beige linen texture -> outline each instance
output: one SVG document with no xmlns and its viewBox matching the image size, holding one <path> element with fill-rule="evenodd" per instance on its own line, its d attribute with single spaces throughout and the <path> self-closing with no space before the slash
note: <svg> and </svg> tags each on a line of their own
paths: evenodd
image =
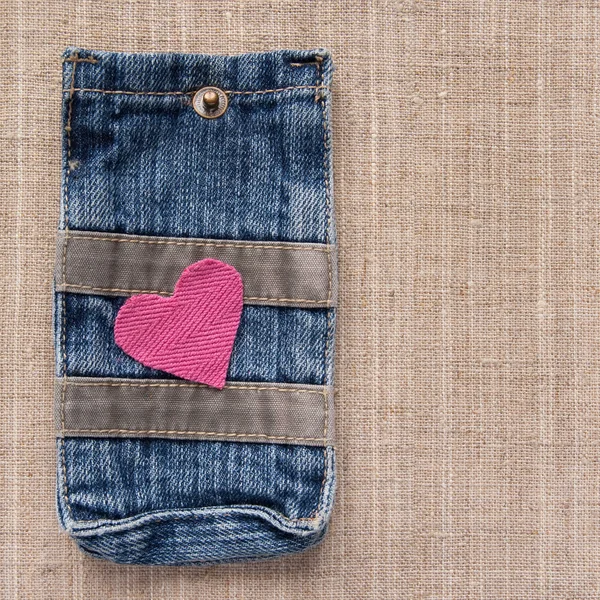
<svg viewBox="0 0 600 600">
<path fill-rule="evenodd" d="M 0 335 L 2 378 L 0 530 L 3 599 L 353 599 L 577 599 L 600 598 L 600 7 L 597 1 L 521 0 L 254 2 L 135 0 L 10 0 L 1 3 L 1 228 L 0 271 L 3 289 Z M 335 196 L 340 248 L 340 300 L 337 345 L 337 436 L 339 488 L 329 536 L 318 549 L 270 562 L 206 568 L 146 568 L 117 566 L 82 555 L 57 526 L 54 504 L 53 360 L 50 292 L 60 189 L 60 53 L 69 44 L 105 50 L 229 53 L 286 48 L 329 47 L 337 67 L 333 90 Z"/>
</svg>

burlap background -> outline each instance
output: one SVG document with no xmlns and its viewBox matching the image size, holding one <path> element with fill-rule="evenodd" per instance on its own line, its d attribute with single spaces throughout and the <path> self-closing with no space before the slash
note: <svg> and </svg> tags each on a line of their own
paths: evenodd
<svg viewBox="0 0 600 600">
<path fill-rule="evenodd" d="M 406 598 L 575 599 L 600 597 L 600 174 L 600 8 L 597 1 L 521 0 L 254 2 L 135 0 L 5 0 L 0 7 L 2 167 L 0 271 L 4 295 L 0 323 L 2 372 L 1 465 L 3 477 L 0 499 L 4 597 L 23 599 L 393 599 Z M 335 192 L 340 243 L 341 293 L 337 362 L 337 420 L 340 486 L 331 532 L 323 546 L 306 554 L 268 563 L 207 568 L 127 568 L 84 557 L 58 528 L 54 512 L 54 457 L 52 411 L 51 281 L 60 184 L 60 52 L 68 44 L 107 50 L 231 53 L 282 48 L 330 47 L 337 65 L 334 89 Z"/>
</svg>

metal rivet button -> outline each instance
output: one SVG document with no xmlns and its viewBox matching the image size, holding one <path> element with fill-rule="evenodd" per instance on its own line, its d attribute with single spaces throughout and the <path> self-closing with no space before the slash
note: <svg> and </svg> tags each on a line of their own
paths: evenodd
<svg viewBox="0 0 600 600">
<path fill-rule="evenodd" d="M 201 116 L 205 118 L 211 119 L 219 117 L 223 115 L 227 109 L 228 105 L 228 98 L 226 93 L 221 89 L 214 87 L 206 87 L 197 91 L 193 98 L 193 106 L 196 112 Z"/>
</svg>

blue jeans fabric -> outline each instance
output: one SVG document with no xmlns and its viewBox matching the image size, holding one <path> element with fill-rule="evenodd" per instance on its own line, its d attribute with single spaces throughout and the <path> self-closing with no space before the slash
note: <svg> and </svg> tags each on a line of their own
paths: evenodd
<svg viewBox="0 0 600 600">
<path fill-rule="evenodd" d="M 231 381 L 258 381 L 323 385 L 326 380 L 325 348 L 326 338 L 323 334 L 327 327 L 327 309 L 304 309 L 246 305 L 243 311 L 227 378 Z M 146 367 L 123 352 L 114 342 L 113 325 L 119 308 L 125 302 L 125 298 L 113 298 L 95 295 L 65 294 L 66 310 L 69 317 L 66 324 L 67 374 L 73 376 L 139 378 L 171 378 L 171 375 Z"/>
<path fill-rule="evenodd" d="M 96 64 L 77 63 L 76 88 L 129 92 L 186 92 L 211 84 L 226 90 L 256 92 L 278 89 L 282 92 L 232 96 L 227 115 L 207 125 L 190 107 L 190 95 L 140 95 L 93 92 L 76 93 L 71 138 L 73 157 L 79 164 L 69 174 L 69 228 L 136 234 L 216 238 L 220 239 L 319 242 L 332 241 L 332 231 L 325 217 L 329 210 L 323 170 L 324 156 L 323 109 L 313 86 L 329 82 L 331 67 L 326 53 L 321 67 L 291 67 L 294 63 L 314 60 L 315 53 L 272 52 L 267 54 L 218 57 L 183 55 L 125 55 L 92 53 L 101 60 Z M 64 90 L 70 87 L 73 63 L 65 63 Z M 68 105 L 65 101 L 64 120 L 68 119 Z"/>
<path fill-rule="evenodd" d="M 281 51 L 228 57 L 203 55 L 107 53 L 70 48 L 64 53 L 63 91 L 63 185 L 59 228 L 144 235 L 244 240 L 335 243 L 331 196 L 329 94 L 332 66 L 327 51 Z M 320 542 L 327 528 L 335 488 L 334 447 L 166 439 L 78 438 L 58 438 L 57 499 L 59 521 L 86 553 L 118 562 L 141 564 L 201 564 L 258 559 L 302 550 Z M 245 305 L 227 380 L 332 385 L 335 308 L 297 308 Z M 54 326 L 57 377 L 169 378 L 173 376 L 144 367 L 121 351 L 113 340 L 113 324 L 123 298 L 55 292 Z M 238 92 L 229 97 L 230 107 L 223 117 L 210 122 L 199 117 L 192 108 L 190 92 L 209 85 Z"/>
</svg>

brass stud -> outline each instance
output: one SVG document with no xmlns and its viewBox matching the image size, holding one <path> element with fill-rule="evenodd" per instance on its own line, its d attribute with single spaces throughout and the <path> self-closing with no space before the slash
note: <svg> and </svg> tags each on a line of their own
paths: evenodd
<svg viewBox="0 0 600 600">
<path fill-rule="evenodd" d="M 226 93 L 221 89 L 214 87 L 206 87 L 197 91 L 194 96 L 192 104 L 196 112 L 201 116 L 208 119 L 213 119 L 222 116 L 228 108 L 228 98 Z"/>
<path fill-rule="evenodd" d="M 204 93 L 202 99 L 204 104 L 209 110 L 213 110 L 217 108 L 219 104 L 219 95 L 213 90 L 209 90 Z"/>
</svg>

